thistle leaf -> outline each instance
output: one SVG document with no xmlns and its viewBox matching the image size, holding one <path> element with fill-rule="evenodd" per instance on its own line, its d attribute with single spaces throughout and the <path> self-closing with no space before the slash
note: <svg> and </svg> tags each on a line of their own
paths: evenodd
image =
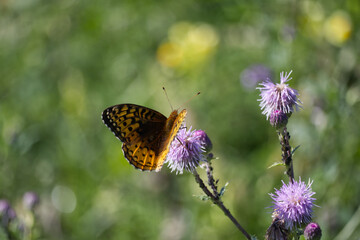
<svg viewBox="0 0 360 240">
<path fill-rule="evenodd" d="M 269 165 L 268 169 L 278 166 L 284 166 L 286 165 L 282 162 L 277 162 L 273 163 L 270 167 Z"/>
<path fill-rule="evenodd" d="M 294 155 L 295 151 L 301 146 L 299 145 L 295 147 L 292 151 L 292 155 Z"/>
</svg>

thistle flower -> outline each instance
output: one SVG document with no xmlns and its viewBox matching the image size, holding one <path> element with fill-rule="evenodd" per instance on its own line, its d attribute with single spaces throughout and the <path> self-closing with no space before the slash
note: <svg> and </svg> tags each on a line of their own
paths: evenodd
<svg viewBox="0 0 360 240">
<path fill-rule="evenodd" d="M 289 75 L 293 72 L 291 71 L 288 73 L 281 72 L 280 77 L 280 83 L 275 84 L 271 81 L 267 80 L 259 84 L 263 87 L 257 87 L 260 91 L 260 95 L 261 99 L 259 99 L 260 103 L 261 110 L 263 110 L 263 113 L 269 120 L 270 114 L 276 110 L 279 110 L 284 113 L 287 114 L 294 112 L 294 107 L 297 111 L 300 106 L 301 102 L 298 97 L 299 93 L 295 90 L 291 88 L 285 83 L 292 79 Z"/>
<path fill-rule="evenodd" d="M 270 118 L 269 120 L 271 125 L 277 128 L 280 128 L 286 126 L 287 122 L 288 122 L 288 118 L 286 114 L 281 111 L 276 109 L 270 114 Z"/>
<path fill-rule="evenodd" d="M 4 227 L 7 227 L 10 222 L 15 219 L 16 219 L 16 214 L 14 210 L 11 206 L 7 200 L 1 199 L 0 202 L 0 216 L 1 222 Z"/>
<path fill-rule="evenodd" d="M 306 240 L 320 240 L 322 235 L 322 232 L 320 226 L 316 223 L 311 223 L 307 225 L 304 231 L 304 236 Z"/>
<path fill-rule="evenodd" d="M 25 208 L 32 211 L 39 203 L 39 198 L 37 194 L 33 192 L 26 192 L 23 197 L 23 204 Z"/>
<path fill-rule="evenodd" d="M 302 224 L 306 224 L 310 222 L 312 217 L 313 208 L 315 199 L 311 197 L 316 193 L 312 191 L 311 186 L 313 182 L 309 180 L 308 185 L 301 181 L 301 178 L 299 178 L 299 182 L 295 181 L 291 182 L 287 185 L 282 180 L 283 186 L 279 190 L 275 189 L 275 194 L 270 194 L 273 200 L 273 211 L 276 212 L 278 217 L 283 220 L 285 225 L 286 229 L 292 230 L 293 228 Z"/>
<path fill-rule="evenodd" d="M 210 139 L 206 133 L 202 130 L 197 130 L 193 133 L 195 138 L 197 135 L 199 138 L 200 143 L 205 152 L 210 152 L 212 148 L 212 143 Z"/>
<path fill-rule="evenodd" d="M 205 143 L 203 139 L 202 133 L 200 134 L 196 131 L 192 131 L 191 128 L 188 131 L 185 127 L 179 130 L 177 136 L 171 144 L 169 153 L 168 153 L 166 161 L 170 167 L 171 171 L 175 171 L 178 173 L 182 174 L 184 169 L 190 171 L 194 170 L 199 164 L 201 160 L 206 160 L 203 154 L 205 151 Z"/>
</svg>

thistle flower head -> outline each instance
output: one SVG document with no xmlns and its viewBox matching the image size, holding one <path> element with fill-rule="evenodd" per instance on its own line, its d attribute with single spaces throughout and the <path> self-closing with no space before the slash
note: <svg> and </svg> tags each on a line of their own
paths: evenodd
<svg viewBox="0 0 360 240">
<path fill-rule="evenodd" d="M 210 152 L 212 148 L 212 143 L 210 139 L 206 133 L 202 130 L 197 130 L 193 133 L 195 138 L 197 135 L 199 138 L 200 143 L 205 152 Z"/>
<path fill-rule="evenodd" d="M 286 114 L 294 112 L 295 108 L 297 111 L 300 106 L 301 102 L 298 97 L 299 93 L 294 89 L 290 88 L 287 82 L 291 80 L 290 74 L 293 72 L 291 71 L 288 73 L 281 72 L 280 77 L 280 83 L 276 84 L 269 80 L 267 80 L 259 84 L 263 87 L 257 87 L 260 91 L 260 95 L 261 99 L 259 99 L 261 109 L 264 111 L 262 112 L 268 119 L 273 111 L 278 110 Z"/>
<path fill-rule="evenodd" d="M 39 203 L 39 198 L 37 194 L 33 192 L 26 192 L 23 196 L 23 203 L 24 207 L 28 209 L 29 210 L 34 210 L 34 209 Z"/>
<path fill-rule="evenodd" d="M 302 224 L 306 224 L 310 222 L 312 217 L 313 208 L 315 199 L 311 197 L 316 193 L 311 190 L 312 181 L 308 183 L 308 185 L 301 181 L 301 178 L 299 178 L 299 182 L 295 181 L 291 182 L 288 184 L 283 183 L 282 187 L 278 190 L 276 189 L 275 194 L 270 194 L 273 200 L 273 210 L 280 219 L 284 220 L 284 222 L 286 229 L 292 230 L 293 228 Z"/>
<path fill-rule="evenodd" d="M 287 115 L 280 110 L 275 109 L 270 115 L 270 119 L 269 120 L 271 125 L 277 128 L 280 128 L 286 126 L 288 119 Z"/>
<path fill-rule="evenodd" d="M 0 216 L 1 222 L 5 228 L 12 220 L 16 219 L 16 214 L 14 210 L 11 206 L 7 200 L 1 199 L 0 202 Z"/>
<path fill-rule="evenodd" d="M 179 130 L 179 131 L 176 137 L 171 144 L 169 152 L 166 161 L 170 167 L 171 171 L 175 171 L 178 173 L 182 174 L 184 169 L 190 171 L 194 170 L 199 164 L 201 160 L 205 160 L 203 153 L 205 152 L 204 148 L 205 148 L 203 139 L 202 134 L 196 133 L 196 131 L 192 131 L 191 128 L 188 131 L 185 127 Z"/>
<path fill-rule="evenodd" d="M 322 232 L 320 227 L 317 223 L 313 223 L 313 222 L 307 225 L 304 231 L 304 236 L 306 240 L 320 240 L 322 235 Z"/>
</svg>

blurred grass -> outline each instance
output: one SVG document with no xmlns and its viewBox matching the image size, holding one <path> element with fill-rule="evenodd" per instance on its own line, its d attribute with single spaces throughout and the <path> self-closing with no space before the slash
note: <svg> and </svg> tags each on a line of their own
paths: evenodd
<svg viewBox="0 0 360 240">
<path fill-rule="evenodd" d="M 216 207 L 193 196 L 202 194 L 190 174 L 179 175 L 171 174 L 166 167 L 159 173 L 144 173 L 134 170 L 123 157 L 120 144 L 101 122 L 100 113 L 110 105 L 129 102 L 153 108 L 167 115 L 172 111 L 161 88 L 165 85 L 173 107 L 186 107 L 189 112 L 186 124 L 205 130 L 213 141 L 215 155 L 220 158 L 214 162 L 215 176 L 220 178 L 220 184 L 230 183 L 223 201 L 249 232 L 261 238 L 271 222 L 270 211 L 271 200 L 268 193 L 279 187 L 283 169 L 266 169 L 280 158 L 280 149 L 275 131 L 267 123 L 258 106 L 258 92 L 241 86 L 239 74 L 251 65 L 260 63 L 270 68 L 274 74 L 274 80 L 278 81 L 279 72 L 294 70 L 291 86 L 299 90 L 305 108 L 292 116 L 289 125 L 292 146 L 302 145 L 295 155 L 295 175 L 313 179 L 316 200 L 315 219 L 323 229 L 324 239 L 332 239 L 341 231 L 359 206 L 360 162 L 359 122 L 360 112 L 359 24 L 360 8 L 358 1 L 277 1 L 273 2 L 249 1 L 85 1 L 77 0 L 50 1 L 36 0 L 18 1 L 2 0 L 0 4 L 0 133 L 0 197 L 16 202 L 24 192 L 31 190 L 38 192 L 41 198 L 40 221 L 45 230 L 44 239 L 240 239 L 240 234 Z M 63 186 L 63 198 L 56 197 L 53 190 Z M 184 104 L 196 91 L 201 91 L 201 95 Z M 66 205 L 75 203 L 75 209 L 66 213 Z M 355 239 L 359 225 L 348 239 Z"/>
</svg>

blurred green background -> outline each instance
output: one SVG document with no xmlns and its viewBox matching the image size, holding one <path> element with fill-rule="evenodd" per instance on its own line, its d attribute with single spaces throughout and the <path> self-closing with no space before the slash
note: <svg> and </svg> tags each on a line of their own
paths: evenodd
<svg viewBox="0 0 360 240">
<path fill-rule="evenodd" d="M 214 162 L 214 172 L 221 186 L 229 182 L 223 201 L 248 232 L 262 239 L 271 221 L 271 199 L 268 193 L 281 186 L 281 179 L 287 180 L 281 167 L 270 169 L 266 168 L 281 158 L 280 146 L 275 131 L 261 114 L 255 80 L 251 77 L 252 66 L 260 64 L 270 69 L 274 81 L 279 81 L 279 72 L 293 70 L 290 86 L 300 91 L 303 109 L 291 117 L 288 127 L 293 147 L 301 145 L 294 156 L 295 174 L 306 181 L 311 177 L 317 198 L 314 219 L 323 229 L 323 239 L 359 239 L 360 175 L 360 67 L 359 62 L 360 44 L 360 4 L 358 0 L 286 1 L 187 0 L 179 1 L 150 1 L 128 0 L 118 1 L 52 0 L 0 0 L 0 198 L 9 200 L 17 212 L 25 191 L 36 191 L 42 201 L 37 211 L 39 228 L 43 229 L 42 239 L 245 239 L 216 206 L 196 198 L 202 193 L 191 174 L 175 175 L 165 166 L 160 173 L 139 172 L 127 163 L 121 152 L 121 144 L 103 124 L 100 115 L 106 107 L 121 103 L 133 103 L 153 108 L 168 116 L 172 110 L 162 90 L 164 85 L 174 108 L 188 109 L 187 126 L 205 130 L 213 142 L 213 152 L 218 159 Z M 186 103 L 198 90 L 200 95 Z"/>
</svg>

